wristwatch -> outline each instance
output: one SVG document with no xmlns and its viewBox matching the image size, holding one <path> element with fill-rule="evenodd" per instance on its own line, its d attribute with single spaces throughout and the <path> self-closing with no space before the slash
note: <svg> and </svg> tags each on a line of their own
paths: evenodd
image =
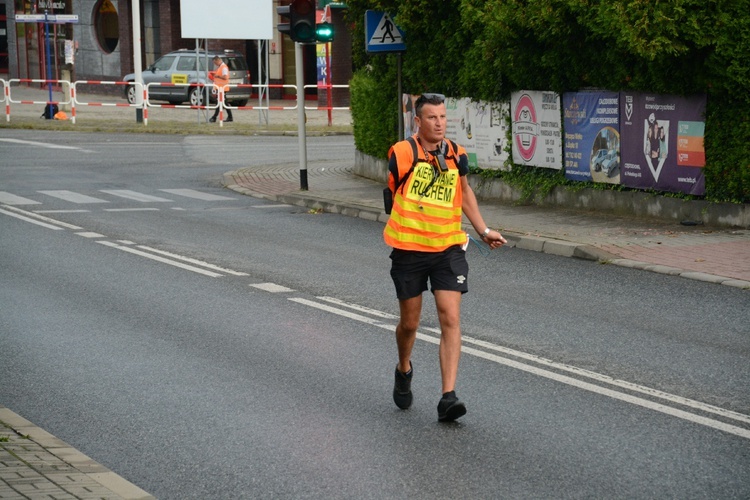
<svg viewBox="0 0 750 500">
<path fill-rule="evenodd" d="M 491 231 L 491 230 L 488 226 L 483 232 L 481 236 L 484 238 L 488 236 Z"/>
</svg>

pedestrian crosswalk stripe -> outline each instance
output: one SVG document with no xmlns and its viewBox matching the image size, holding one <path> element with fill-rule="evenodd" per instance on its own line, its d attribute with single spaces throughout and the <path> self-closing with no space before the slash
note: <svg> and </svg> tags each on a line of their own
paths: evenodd
<svg viewBox="0 0 750 500">
<path fill-rule="evenodd" d="M 172 202 L 173 200 L 168 199 L 145 194 L 129 190 L 101 190 L 101 192 L 124 198 L 142 202 Z"/>
<path fill-rule="evenodd" d="M 38 190 L 36 193 L 79 205 L 84 204 L 104 204 L 114 202 L 117 200 L 109 200 L 69 190 Z M 98 190 L 101 193 L 119 198 L 141 203 L 174 203 L 175 200 L 131 190 L 118 189 Z M 192 189 L 159 189 L 159 191 L 183 197 L 205 201 L 237 201 L 238 198 L 224 196 Z M 40 205 L 46 202 L 42 199 L 33 199 L 6 191 L 0 191 L 0 205 L 12 206 L 33 205 Z"/>
<path fill-rule="evenodd" d="M 235 200 L 235 198 L 228 197 L 206 193 L 191 189 L 160 189 L 160 191 L 166 192 L 172 194 L 207 201 L 230 200 Z"/>
<path fill-rule="evenodd" d="M 40 202 L 36 201 L 9 193 L 4 191 L 0 191 L 0 204 L 11 205 L 27 205 L 40 204 Z"/>
<path fill-rule="evenodd" d="M 109 203 L 108 201 L 101 199 L 81 194 L 66 190 L 46 190 L 37 192 L 73 203 L 80 204 L 105 203 Z"/>
</svg>

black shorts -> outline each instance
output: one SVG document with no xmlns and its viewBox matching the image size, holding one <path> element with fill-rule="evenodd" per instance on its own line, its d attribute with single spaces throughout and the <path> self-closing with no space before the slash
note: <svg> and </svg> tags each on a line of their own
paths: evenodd
<svg viewBox="0 0 750 500">
<path fill-rule="evenodd" d="M 392 261 L 391 276 L 395 286 L 398 299 L 403 300 L 418 296 L 428 289 L 427 283 L 429 278 L 432 292 L 440 290 L 458 291 L 465 294 L 468 290 L 468 264 L 465 251 L 457 245 L 440 252 L 422 252 L 394 249 L 390 256 Z"/>
</svg>

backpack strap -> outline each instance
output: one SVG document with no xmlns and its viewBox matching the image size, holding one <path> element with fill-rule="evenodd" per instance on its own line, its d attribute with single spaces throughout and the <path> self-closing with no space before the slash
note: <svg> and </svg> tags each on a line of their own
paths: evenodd
<svg viewBox="0 0 750 500">
<path fill-rule="evenodd" d="M 402 177 L 396 179 L 396 185 L 394 190 L 394 194 L 399 189 L 409 176 L 414 170 L 418 162 L 418 150 L 416 142 L 413 136 L 409 136 L 406 140 L 411 144 L 413 158 L 412 165 L 409 171 Z"/>
</svg>

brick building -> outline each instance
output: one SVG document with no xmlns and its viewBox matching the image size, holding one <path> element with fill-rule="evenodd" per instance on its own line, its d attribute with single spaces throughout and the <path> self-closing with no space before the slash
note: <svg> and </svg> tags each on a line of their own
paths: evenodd
<svg viewBox="0 0 750 500">
<path fill-rule="evenodd" d="M 0 0 L 0 78 L 45 79 L 49 70 L 53 79 L 118 81 L 124 75 L 134 71 L 131 0 Z M 144 68 L 151 64 L 162 55 L 177 49 L 195 49 L 197 44 L 210 50 L 233 49 L 245 55 L 251 72 L 253 85 L 267 80 L 271 84 L 295 84 L 294 42 L 276 32 L 275 25 L 278 21 L 275 7 L 289 0 L 273 0 L 274 24 L 272 40 L 197 40 L 181 38 L 180 0 L 140 0 L 142 49 L 141 58 Z M 303 46 L 305 85 L 315 85 L 320 75 L 331 75 L 333 84 L 347 85 L 351 76 L 351 35 L 344 22 L 345 4 L 326 0 L 317 0 L 320 11 L 325 7 L 336 30 L 336 40 L 329 45 L 330 65 L 322 73 L 319 66 L 325 59 L 318 56 L 315 45 Z M 73 22 L 62 24 L 49 24 L 49 36 L 43 22 L 16 22 L 16 14 L 28 15 L 46 13 L 78 18 Z M 333 105 L 349 106 L 348 89 L 335 89 Z M 326 93 L 313 88 L 306 91 L 307 98 L 322 101 Z M 271 89 L 271 98 L 292 97 L 294 92 Z M 207 16 L 211 16 L 215 10 L 215 1 L 205 0 Z"/>
</svg>

